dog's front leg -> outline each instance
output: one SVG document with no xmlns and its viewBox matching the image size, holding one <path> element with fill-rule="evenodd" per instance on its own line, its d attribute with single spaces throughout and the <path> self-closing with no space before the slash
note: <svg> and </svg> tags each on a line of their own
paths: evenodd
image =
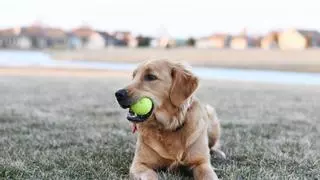
<svg viewBox="0 0 320 180">
<path fill-rule="evenodd" d="M 153 169 L 149 168 L 146 166 L 140 163 L 133 163 L 130 169 L 130 179 L 135 180 L 157 180 L 158 178 L 157 174 Z"/>
<path fill-rule="evenodd" d="M 193 168 L 193 172 L 194 178 L 196 180 L 219 180 L 211 165 L 209 164 L 211 163 L 205 163 L 201 164 Z"/>
</svg>

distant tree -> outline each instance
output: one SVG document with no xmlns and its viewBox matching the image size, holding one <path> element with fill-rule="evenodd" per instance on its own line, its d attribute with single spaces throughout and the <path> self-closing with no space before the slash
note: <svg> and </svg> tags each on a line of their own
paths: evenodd
<svg viewBox="0 0 320 180">
<path fill-rule="evenodd" d="M 195 44 L 195 39 L 193 37 L 189 37 L 191 38 L 188 38 L 187 43 L 188 46 L 194 46 Z"/>
<path fill-rule="evenodd" d="M 146 47 L 150 46 L 151 38 L 150 37 L 146 37 L 139 35 L 138 37 L 137 35 L 138 47 Z"/>
</svg>

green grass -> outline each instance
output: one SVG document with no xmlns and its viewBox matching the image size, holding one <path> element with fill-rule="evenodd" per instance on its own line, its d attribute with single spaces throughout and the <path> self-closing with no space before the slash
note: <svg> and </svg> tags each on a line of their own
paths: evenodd
<svg viewBox="0 0 320 180">
<path fill-rule="evenodd" d="M 128 81 L 119 79 L 51 78 L 1 77 L 0 85 L 0 179 L 127 179 L 130 164 L 133 159 L 136 135 L 131 134 L 129 123 L 125 119 L 125 111 L 119 108 L 114 98 L 114 91 L 124 85 Z M 228 157 L 225 161 L 212 156 L 212 162 L 220 179 L 233 179 L 237 180 L 248 179 L 256 180 L 261 179 L 320 179 L 320 87 L 275 86 L 245 83 L 232 83 L 212 81 L 203 81 L 197 96 L 215 106 L 222 121 L 223 134 L 222 139 L 222 148 Z M 174 175 L 160 170 L 160 179 L 192 179 L 191 173 L 182 170 Z"/>
</svg>

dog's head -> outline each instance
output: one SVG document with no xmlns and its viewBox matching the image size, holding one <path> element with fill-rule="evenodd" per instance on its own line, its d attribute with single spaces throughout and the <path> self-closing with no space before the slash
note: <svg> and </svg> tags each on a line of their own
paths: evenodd
<svg viewBox="0 0 320 180">
<path fill-rule="evenodd" d="M 143 122 L 149 119 L 153 119 L 157 120 L 165 126 L 172 124 L 172 118 L 184 105 L 198 87 L 198 78 L 183 64 L 166 60 L 154 60 L 144 62 L 137 67 L 132 74 L 133 78 L 130 84 L 124 88 L 119 90 L 115 94 L 118 102 L 122 108 L 129 108 L 131 104 L 132 104 L 142 97 L 150 97 L 153 101 L 153 107 L 151 112 L 143 116 L 135 116 L 129 112 L 127 119 L 134 122 Z"/>
</svg>

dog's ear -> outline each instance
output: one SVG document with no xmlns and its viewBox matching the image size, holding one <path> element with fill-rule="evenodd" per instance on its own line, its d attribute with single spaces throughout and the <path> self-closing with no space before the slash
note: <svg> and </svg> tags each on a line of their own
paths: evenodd
<svg viewBox="0 0 320 180">
<path fill-rule="evenodd" d="M 199 81 L 197 77 L 190 71 L 186 70 L 183 66 L 179 65 L 181 66 L 176 66 L 172 68 L 171 74 L 172 78 L 172 83 L 170 92 L 169 97 L 171 101 L 172 104 L 177 107 L 178 107 L 185 102 L 184 101 L 190 97 L 198 87 Z"/>
</svg>

